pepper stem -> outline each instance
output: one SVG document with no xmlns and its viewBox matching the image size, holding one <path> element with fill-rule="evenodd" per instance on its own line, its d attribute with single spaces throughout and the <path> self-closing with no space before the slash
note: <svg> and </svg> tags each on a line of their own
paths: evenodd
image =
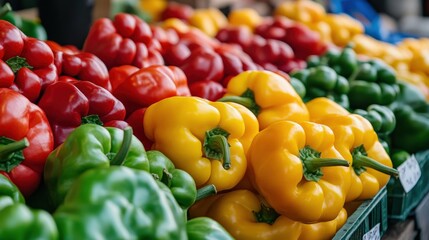
<svg viewBox="0 0 429 240">
<path fill-rule="evenodd" d="M 198 201 L 205 198 L 210 196 L 215 195 L 217 194 L 217 190 L 215 186 L 212 184 L 208 185 L 207 185 L 197 190 L 196 201 Z"/>
<path fill-rule="evenodd" d="M 111 165 L 121 165 L 123 162 L 128 153 L 131 146 L 132 136 L 133 138 L 133 132 L 131 127 L 127 127 L 122 131 L 124 131 L 123 135 L 123 139 L 122 144 L 119 150 L 112 160 L 110 161 Z"/>
<path fill-rule="evenodd" d="M 25 67 L 29 69 L 33 69 L 33 67 L 27 62 L 26 58 L 20 57 L 21 56 L 17 56 L 10 58 L 7 61 L 6 59 L 6 64 L 10 67 L 13 72 L 13 73 L 17 73 L 21 68 Z"/>
<path fill-rule="evenodd" d="M 102 126 L 104 125 L 99 116 L 95 114 L 90 115 L 86 116 L 85 116 L 81 118 L 81 125 L 86 124 L 96 124 Z"/>
<path fill-rule="evenodd" d="M 0 18 L 1 18 L 5 15 L 11 11 L 12 11 L 12 7 L 11 7 L 10 3 L 7 3 L 1 7 L 0 10 Z"/>
<path fill-rule="evenodd" d="M 15 167 L 19 165 L 24 159 L 22 152 L 22 150 L 29 146 L 29 142 L 26 137 L 19 141 L 15 141 L 11 139 L 5 137 L 1 137 L 0 140 L 0 170 L 4 171 L 9 172 Z"/>
<path fill-rule="evenodd" d="M 257 212 L 253 211 L 253 213 L 258 223 L 266 223 L 272 225 L 280 215 L 274 209 L 263 204 L 261 204 L 261 208 L 259 212 Z"/>
<path fill-rule="evenodd" d="M 373 159 L 367 156 L 367 154 L 363 146 L 364 145 L 361 145 L 353 150 L 352 154 L 353 158 L 353 163 L 352 165 L 354 170 L 357 175 L 359 175 L 365 171 L 366 171 L 366 167 L 368 167 L 378 171 L 392 176 L 397 177 L 399 174 L 398 170 L 384 165 Z"/>
<path fill-rule="evenodd" d="M 221 128 L 216 128 L 206 132 L 206 133 L 203 145 L 203 149 L 206 156 L 208 158 L 219 160 L 223 159 L 223 167 L 226 171 L 231 167 L 230 152 L 230 146 L 227 140 L 229 133 Z"/>
<path fill-rule="evenodd" d="M 319 181 L 323 174 L 321 170 L 322 167 L 338 166 L 342 166 L 349 167 L 349 162 L 343 159 L 327 158 L 320 158 L 321 153 L 312 148 L 308 146 L 306 146 L 300 150 L 300 158 L 302 162 L 303 168 L 303 175 L 307 181 Z"/>
<path fill-rule="evenodd" d="M 246 107 L 247 108 L 256 116 L 259 114 L 260 110 L 260 106 L 258 106 L 255 100 L 254 94 L 252 90 L 248 89 L 240 96 L 226 96 L 219 99 L 216 101 L 223 102 L 232 102 L 237 103 Z"/>
</svg>

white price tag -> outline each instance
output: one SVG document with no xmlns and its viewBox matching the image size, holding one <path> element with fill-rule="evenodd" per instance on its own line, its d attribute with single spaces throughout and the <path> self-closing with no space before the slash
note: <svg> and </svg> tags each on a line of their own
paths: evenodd
<svg viewBox="0 0 429 240">
<path fill-rule="evenodd" d="M 362 240 L 380 240 L 381 236 L 380 235 L 380 223 L 379 223 L 373 227 L 370 231 L 364 234 Z"/>
<path fill-rule="evenodd" d="M 408 193 L 416 184 L 417 183 L 421 176 L 421 170 L 419 165 L 413 153 L 404 163 L 397 167 L 397 169 L 399 172 L 399 179 L 403 187 L 405 192 Z"/>
</svg>

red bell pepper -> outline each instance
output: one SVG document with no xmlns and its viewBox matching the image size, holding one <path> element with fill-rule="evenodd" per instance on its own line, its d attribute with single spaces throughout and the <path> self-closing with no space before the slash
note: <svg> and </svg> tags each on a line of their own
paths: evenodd
<svg viewBox="0 0 429 240">
<path fill-rule="evenodd" d="M 166 29 L 159 27 L 160 26 L 151 25 L 150 27 L 152 32 L 153 38 L 159 41 L 161 48 L 160 50 L 161 54 L 164 54 L 165 50 L 179 42 L 179 37 L 177 32 L 173 29 L 172 28 Z"/>
<path fill-rule="evenodd" d="M 140 69 L 131 75 L 120 83 L 119 84 L 112 93 L 117 98 L 124 104 L 128 115 L 138 109 L 147 107 L 154 103 L 171 96 L 189 96 L 190 92 L 187 83 L 187 79 L 182 70 L 174 66 L 168 66 L 158 65 Z"/>
<path fill-rule="evenodd" d="M 192 83 L 189 86 L 190 91 L 192 96 L 195 96 L 207 99 L 211 101 L 215 101 L 219 99 L 226 93 L 226 89 L 222 86 L 222 84 L 217 82 L 211 81 L 200 81 Z"/>
<path fill-rule="evenodd" d="M 113 21 L 107 18 L 100 18 L 93 23 L 90 29 L 87 37 L 84 42 L 83 51 L 93 53 L 103 61 L 109 69 L 115 66 L 126 65 L 132 65 L 141 68 L 153 65 L 163 65 L 164 61 L 160 53 L 161 45 L 157 40 L 153 38 L 152 32 L 149 25 L 137 16 L 125 13 L 120 13 L 115 15 Z"/>
<path fill-rule="evenodd" d="M 54 57 L 52 52 L 48 45 L 42 41 L 34 38 L 26 37 L 20 30 L 10 23 L 6 21 L 0 20 L 0 87 L 5 88 L 10 88 L 22 94 L 32 102 L 36 102 L 43 90 L 50 84 L 56 81 L 58 77 L 56 68 L 54 62 Z"/>
<path fill-rule="evenodd" d="M 51 126 L 55 141 L 53 145 L 57 146 L 64 142 L 68 134 L 83 123 L 88 122 L 103 124 L 107 124 L 109 121 L 124 120 L 126 114 L 124 105 L 107 90 L 88 81 L 79 81 L 70 77 L 62 76 L 59 81 L 47 87 L 39 102 L 40 108 L 44 110 Z"/>
<path fill-rule="evenodd" d="M 72 45 L 61 45 L 55 41 L 47 40 L 45 42 L 51 49 L 54 53 L 55 55 L 55 52 L 63 52 L 69 54 L 75 54 L 80 52 L 80 51 L 76 46 Z"/>
<path fill-rule="evenodd" d="M 123 66 L 114 67 L 109 70 L 109 76 L 112 87 L 112 91 L 115 91 L 117 87 L 131 75 L 139 70 L 137 67 L 129 65 L 121 65 Z"/>
<path fill-rule="evenodd" d="M 183 71 L 185 73 L 189 83 L 200 81 L 215 81 L 219 82 L 222 81 L 224 73 L 224 68 L 222 59 L 219 54 L 209 48 L 198 48 L 192 51 L 190 56 L 185 60 L 184 60 L 183 64 L 179 66 Z"/>
<path fill-rule="evenodd" d="M 300 23 L 292 22 L 284 16 L 277 16 L 273 18 L 266 18 L 266 20 L 255 28 L 255 33 L 268 39 L 273 39 L 281 41 L 287 43 L 293 50 L 297 59 L 305 60 L 311 55 L 321 55 L 326 51 L 327 45 L 321 40 L 320 35 L 306 26 Z"/>
<path fill-rule="evenodd" d="M 142 108 L 135 110 L 126 120 L 127 123 L 132 127 L 134 136 L 135 136 L 141 141 L 145 148 L 145 149 L 150 150 L 153 143 L 152 141 L 147 138 L 144 132 L 143 123 L 144 115 L 147 108 Z"/>
<path fill-rule="evenodd" d="M 243 48 L 247 48 L 249 44 L 250 44 L 253 37 L 253 33 L 251 32 L 249 28 L 242 26 L 228 26 L 219 30 L 215 38 L 221 42 L 224 43 L 236 44 L 242 47 Z"/>
<path fill-rule="evenodd" d="M 215 49 L 216 53 L 217 53 L 221 56 L 224 68 L 224 74 L 222 84 L 226 88 L 229 79 L 235 76 L 244 71 L 251 70 L 256 70 L 261 68 L 252 60 L 250 56 L 243 51 L 240 46 L 229 44 L 221 44 Z"/>
<path fill-rule="evenodd" d="M 38 188 L 42 175 L 46 159 L 53 149 L 53 135 L 47 118 L 42 110 L 36 105 L 32 103 L 24 96 L 10 89 L 0 87 L 0 173 L 9 178 L 20 190 L 24 196 L 29 196 Z"/>
<path fill-rule="evenodd" d="M 194 11 L 194 9 L 190 6 L 185 4 L 173 2 L 168 2 L 168 3 L 166 7 L 161 13 L 160 21 L 161 20 L 165 20 L 171 18 L 177 18 L 182 20 L 186 22 L 193 15 Z"/>
</svg>

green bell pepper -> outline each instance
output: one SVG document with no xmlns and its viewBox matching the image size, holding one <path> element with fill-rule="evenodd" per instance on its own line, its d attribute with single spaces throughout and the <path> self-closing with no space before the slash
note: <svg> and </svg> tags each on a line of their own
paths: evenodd
<svg viewBox="0 0 429 240">
<path fill-rule="evenodd" d="M 395 148 L 402 149 L 411 153 L 415 153 L 422 150 L 429 149 L 429 112 L 420 112 L 408 105 L 402 105 L 402 106 L 394 108 L 393 111 L 395 115 L 397 123 L 395 130 L 391 133 L 392 144 Z"/>
<path fill-rule="evenodd" d="M 338 74 L 347 78 L 348 78 L 355 72 L 358 67 L 358 62 L 356 54 L 351 45 L 347 45 L 347 46 L 343 48 L 339 55 L 330 55 L 330 64 L 329 64 Z"/>
<path fill-rule="evenodd" d="M 392 68 L 379 60 L 371 60 L 369 61 L 359 62 L 359 65 L 355 72 L 348 78 L 350 85 L 350 91 L 347 93 L 350 101 L 350 105 L 352 109 L 366 109 L 370 104 L 388 105 L 394 102 L 400 90 L 397 81 L 396 76 Z"/>
<path fill-rule="evenodd" d="M 165 184 L 171 191 L 174 197 L 178 203 L 183 209 L 188 209 L 196 201 L 197 193 L 196 185 L 194 180 L 190 174 L 185 171 L 178 169 L 176 169 L 172 161 L 161 152 L 156 150 L 151 150 L 146 152 L 149 161 L 150 169 L 150 173 L 158 180 Z"/>
<path fill-rule="evenodd" d="M 35 239 L 58 239 L 58 231 L 51 215 L 43 210 L 33 210 L 26 206 L 24 198 L 15 185 L 4 176 L 0 174 L 0 239 L 14 239 L 18 240 Z"/>
<path fill-rule="evenodd" d="M 303 83 L 305 87 L 306 91 L 304 99 L 305 103 L 306 102 L 318 97 L 326 97 L 338 103 L 345 108 L 349 108 L 349 103 L 346 95 L 349 90 L 349 84 L 347 80 L 343 77 L 339 75 L 330 67 L 321 65 L 321 66 L 312 67 L 310 68 L 301 70 L 291 73 L 291 83 L 293 79 L 297 79 Z"/>
<path fill-rule="evenodd" d="M 43 41 L 47 40 L 47 33 L 43 25 L 35 21 L 26 19 L 18 15 L 13 12 L 9 3 L 6 3 L 0 10 L 0 19 L 7 21 L 11 23 L 23 32 L 26 36 L 36 38 Z"/>
<path fill-rule="evenodd" d="M 112 127 L 105 127 L 94 124 L 84 124 L 73 130 L 66 139 L 64 143 L 57 147 L 48 157 L 45 164 L 44 177 L 45 183 L 54 206 L 58 206 L 63 200 L 66 194 L 77 177 L 89 169 L 98 168 L 107 168 L 112 165 L 121 165 L 132 168 L 149 171 L 149 162 L 143 145 L 132 133 L 132 129 L 128 127 L 124 130 Z"/>
<path fill-rule="evenodd" d="M 392 164 L 394 168 L 396 168 L 409 159 L 410 155 L 407 151 L 403 150 L 395 150 L 391 155 Z"/>
<path fill-rule="evenodd" d="M 353 112 L 360 115 L 367 119 L 371 124 L 376 132 L 380 135 L 388 135 L 395 129 L 396 125 L 396 119 L 394 114 L 392 110 L 389 108 L 385 106 L 380 105 L 372 104 L 365 110 L 361 109 L 357 109 Z"/>
<path fill-rule="evenodd" d="M 109 168 L 98 168 L 89 170 L 78 177 L 71 187 L 65 198 L 63 203 L 53 214 L 59 232 L 62 239 L 186 239 L 186 221 L 184 212 L 175 200 L 168 188 L 160 182 L 155 180 L 151 174 L 145 171 L 121 166 L 113 166 Z"/>
<path fill-rule="evenodd" d="M 296 78 L 292 77 L 290 79 L 290 83 L 294 89 L 301 98 L 304 98 L 306 94 L 306 89 L 303 83 Z"/>
<path fill-rule="evenodd" d="M 210 218 L 206 217 L 198 217 L 192 219 L 188 221 L 186 225 L 187 231 L 187 235 L 189 240 L 233 240 L 234 238 L 216 221 Z"/>
</svg>

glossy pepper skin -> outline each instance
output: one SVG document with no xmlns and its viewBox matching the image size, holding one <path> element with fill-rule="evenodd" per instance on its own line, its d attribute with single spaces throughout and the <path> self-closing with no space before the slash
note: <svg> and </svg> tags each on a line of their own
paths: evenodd
<svg viewBox="0 0 429 240">
<path fill-rule="evenodd" d="M 109 79 L 109 74 L 108 70 L 106 66 L 98 57 L 93 54 L 85 52 L 81 52 L 71 53 L 66 47 L 61 49 L 56 47 L 51 47 L 52 43 L 50 46 L 54 54 L 55 58 L 55 63 L 60 77 L 63 76 L 72 77 L 78 80 L 83 81 L 89 81 L 110 91 L 113 90 Z"/>
<path fill-rule="evenodd" d="M 379 141 L 377 135 L 370 122 L 360 115 L 355 114 L 351 114 L 346 111 L 333 112 L 333 110 L 342 107 L 330 100 L 325 100 L 314 103 L 308 102 L 312 105 L 309 109 L 311 120 L 327 126 L 332 129 L 335 135 L 335 146 L 344 158 L 352 163 L 350 167 L 350 174 L 352 183 L 347 195 L 346 202 L 369 199 L 375 196 L 381 188 L 385 186 L 389 180 L 391 175 L 397 176 L 397 170 L 393 169 L 391 159 Z M 324 110 L 323 106 L 328 106 Z"/>
<path fill-rule="evenodd" d="M 180 68 L 173 66 L 167 66 L 158 65 L 140 69 L 134 73 L 117 85 L 112 94 L 123 103 L 128 113 L 130 114 L 137 109 L 147 107 L 163 99 L 174 96 L 190 96 L 190 93 L 187 82 L 187 78 L 184 73 Z"/>
<path fill-rule="evenodd" d="M 314 98 L 321 97 L 327 97 L 335 101 L 345 108 L 349 108 L 349 100 L 347 96 L 349 89 L 349 83 L 347 79 L 338 74 L 331 68 L 327 66 L 317 66 L 291 73 L 291 77 L 300 80 L 306 88 L 306 93 L 304 99 L 305 103 Z"/>
<path fill-rule="evenodd" d="M 0 18 L 7 21 L 11 23 L 21 30 L 26 36 L 36 38 L 40 40 L 47 40 L 47 33 L 44 27 L 39 23 L 33 20 L 31 20 L 24 18 L 17 14 L 13 12 L 9 3 L 6 3 L 5 5 L 0 8 Z"/>
<path fill-rule="evenodd" d="M 225 103 L 210 101 L 196 97 L 183 97 L 177 96 L 164 99 L 148 107 L 144 116 L 144 127 L 145 134 L 149 140 L 153 141 L 152 149 L 158 150 L 165 154 L 174 164 L 178 168 L 188 172 L 195 180 L 197 188 L 212 183 L 220 191 L 233 188 L 240 180 L 246 171 L 247 163 L 243 146 L 240 140 L 246 133 L 246 125 L 240 112 L 230 105 Z"/>
<path fill-rule="evenodd" d="M 49 85 L 57 81 L 58 77 L 57 71 L 54 62 L 54 57 L 52 52 L 48 45 L 42 41 L 34 38 L 27 37 L 16 27 L 4 20 L 0 20 L 0 32 L 4 33 L 0 36 L 0 44 L 2 49 L 0 52 L 0 69 L 2 73 L 0 77 L 0 88 L 10 88 L 22 94 L 32 102 L 36 102 L 44 89 Z"/>
<path fill-rule="evenodd" d="M 107 90 L 88 81 L 79 81 L 72 78 L 64 77 L 60 77 L 61 81 L 52 84 L 46 89 L 39 102 L 39 107 L 45 112 L 51 126 L 55 141 L 55 147 L 64 142 L 66 138 L 70 133 L 74 129 L 84 123 L 89 122 L 101 124 L 108 124 L 113 121 L 120 121 L 124 120 L 126 112 L 124 105 Z"/>
<path fill-rule="evenodd" d="M 62 202 L 69 191 L 74 181 L 83 173 L 91 169 L 96 169 L 107 168 L 113 165 L 119 165 L 142 170 L 149 171 L 149 164 L 147 156 L 143 146 L 137 138 L 132 135 L 131 127 L 126 130 L 110 127 L 104 127 L 94 124 L 84 124 L 75 129 L 67 138 L 65 142 L 56 148 L 49 156 L 45 167 L 44 180 L 50 196 L 55 206 L 57 206 Z"/>
<path fill-rule="evenodd" d="M 394 114 L 391 109 L 385 106 L 373 104 L 369 106 L 366 110 L 361 109 L 357 109 L 353 112 L 360 115 L 369 121 L 373 127 L 374 131 L 379 135 L 387 136 L 395 129 L 396 125 L 396 119 Z"/>
<path fill-rule="evenodd" d="M 294 221 L 274 211 L 265 201 L 261 196 L 247 190 L 237 190 L 204 199 L 192 206 L 189 212 L 191 218 L 203 216 L 207 216 L 217 221 L 237 240 L 243 239 L 268 239 L 272 240 L 279 239 L 303 239 L 331 239 L 346 221 L 347 215 L 345 209 L 341 210 L 340 214 L 332 221 L 309 224 L 304 224 L 300 222 Z"/>
<path fill-rule="evenodd" d="M 0 222 L 2 225 L 0 232 L 0 239 L 15 239 L 19 240 L 32 239 L 40 239 L 55 240 L 59 238 L 57 229 L 54 220 L 50 214 L 42 210 L 38 210 L 32 209 L 25 205 L 25 201 L 18 188 L 4 176 L 0 175 Z"/>
<path fill-rule="evenodd" d="M 227 87 L 227 91 L 224 97 L 217 101 L 230 102 L 235 102 L 243 105 L 250 109 L 257 117 L 259 123 L 260 129 L 263 129 L 275 122 L 281 120 L 302 121 L 309 120 L 308 112 L 303 101 L 296 92 L 287 79 L 278 74 L 269 71 L 259 70 L 252 70 L 241 73 L 230 80 Z"/>
<path fill-rule="evenodd" d="M 195 218 L 188 220 L 186 224 L 187 234 L 189 240 L 232 240 L 234 239 L 219 223 L 212 219 L 207 217 L 198 217 L 200 218 Z"/>
<path fill-rule="evenodd" d="M 195 202 L 197 193 L 195 182 L 190 174 L 184 171 L 176 168 L 171 160 L 166 157 L 161 151 L 151 150 L 146 152 L 149 163 L 150 172 L 156 179 L 160 181 L 168 187 L 169 187 L 174 197 L 178 203 L 183 209 L 187 209 Z"/>
<path fill-rule="evenodd" d="M 250 179 L 257 190 L 278 213 L 296 221 L 307 223 L 330 221 L 336 218 L 343 206 L 351 183 L 349 164 L 334 147 L 335 136 L 328 127 L 308 121 L 298 123 L 290 121 L 280 121 L 270 125 L 256 135 L 249 150 L 248 156 Z"/>
<path fill-rule="evenodd" d="M 0 88 L 0 97 L 1 101 L 0 106 L 0 154 L 1 158 L 0 173 L 9 178 L 20 190 L 25 197 L 29 196 L 36 190 L 40 182 L 46 159 L 53 149 L 54 140 L 48 120 L 44 112 L 36 105 L 32 103 L 22 95 L 12 90 L 5 88 Z"/>
<path fill-rule="evenodd" d="M 60 234 L 65 239 L 92 239 L 96 238 L 127 239 L 186 239 L 186 229 L 184 213 L 166 186 L 154 180 L 150 173 L 140 170 L 127 168 L 122 166 L 116 166 L 109 168 L 93 169 L 86 172 L 79 177 L 72 186 L 63 203 L 53 214 L 56 223 Z"/>
<path fill-rule="evenodd" d="M 137 16 L 125 13 L 119 13 L 114 16 L 113 20 L 106 18 L 102 18 L 95 21 L 91 26 L 83 47 L 84 52 L 93 53 L 103 61 L 109 69 L 115 66 L 126 65 L 132 65 L 140 68 L 155 65 L 163 65 L 164 61 L 159 51 L 161 47 L 160 43 L 156 40 L 152 38 L 152 33 L 149 25 Z"/>
</svg>

